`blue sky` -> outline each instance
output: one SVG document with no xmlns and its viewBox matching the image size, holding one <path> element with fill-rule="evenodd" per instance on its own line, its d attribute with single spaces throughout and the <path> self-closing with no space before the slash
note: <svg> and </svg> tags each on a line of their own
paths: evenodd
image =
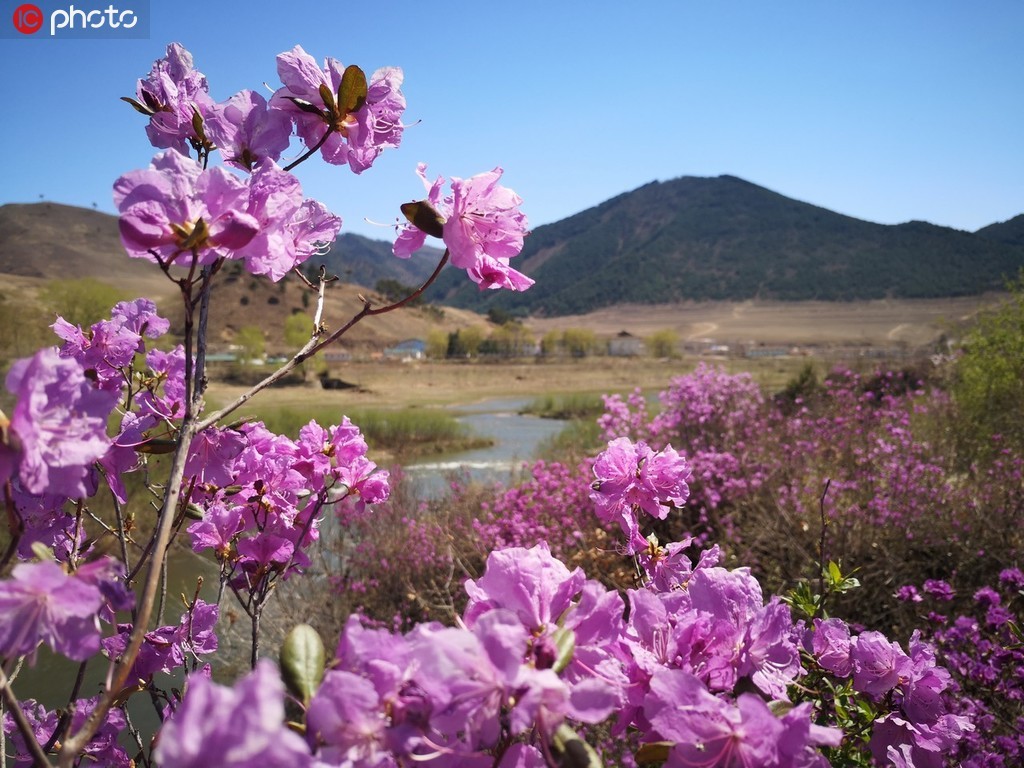
<svg viewBox="0 0 1024 768">
<path fill-rule="evenodd" d="M 307 193 L 343 217 L 345 230 L 387 240 L 392 232 L 364 221 L 393 222 L 401 203 L 422 195 L 415 163 L 428 162 L 430 175 L 467 176 L 501 165 L 534 227 L 559 220 L 653 180 L 730 173 L 797 199 L 871 221 L 892 224 L 914 219 L 970 230 L 1024 213 L 1024 4 L 1018 0 L 816 1 L 640 0 L 634 3 L 565 0 L 493 2 L 202 2 L 154 0 L 149 40 L 0 39 L 0 141 L 5 149 L 0 204 L 44 199 L 112 211 L 110 188 L 119 174 L 147 165 L 153 152 L 143 132 L 144 118 L 121 101 L 173 40 L 191 50 L 217 101 L 247 87 L 278 86 L 274 56 L 298 43 L 318 59 L 331 56 L 369 71 L 388 64 L 404 68 L 408 128 L 402 147 L 385 155 L 364 175 L 312 161 L 296 169 Z M 3 25 L 21 0 L 0 0 Z"/>
</svg>

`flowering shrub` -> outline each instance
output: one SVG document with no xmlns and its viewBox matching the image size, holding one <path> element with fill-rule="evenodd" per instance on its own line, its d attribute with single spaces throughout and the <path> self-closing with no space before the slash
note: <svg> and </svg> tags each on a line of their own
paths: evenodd
<svg viewBox="0 0 1024 768">
<path fill-rule="evenodd" d="M 899 589 L 899 596 L 924 613 L 924 636 L 937 648 L 937 653 L 951 673 L 954 710 L 975 722 L 975 731 L 966 734 L 954 753 L 955 760 L 971 768 L 999 768 L 1020 764 L 1024 758 L 1024 637 L 1021 633 L 1021 604 L 1024 593 L 1024 575 L 1016 567 L 1001 570 L 994 586 L 986 586 L 974 591 L 968 600 L 957 601 L 964 611 L 958 617 L 952 615 L 957 597 L 950 584 L 943 582 L 926 582 L 919 591 L 913 584 Z"/>
<path fill-rule="evenodd" d="M 576 729 L 608 732 L 628 762 L 689 766 L 936 765 L 974 729 L 970 717 L 949 709 L 950 676 L 916 633 L 906 647 L 828 615 L 825 601 L 853 586 L 832 562 L 827 589 L 767 596 L 748 566 L 726 567 L 723 549 L 685 535 L 663 546 L 649 529 L 670 530 L 679 507 L 696 502 L 705 535 L 730 531 L 739 498 L 768 486 L 787 492 L 798 512 L 803 490 L 794 474 L 779 475 L 759 440 L 769 422 L 751 382 L 704 370 L 674 383 L 652 420 L 613 399 L 604 426 L 611 438 L 578 487 L 564 466 L 537 464 L 535 479 L 454 528 L 391 507 L 394 530 L 382 531 L 370 508 L 390 499 L 390 477 L 374 464 L 356 424 L 304 425 L 295 440 L 275 434 L 260 422 L 224 424 L 230 413 L 366 317 L 397 309 L 423 292 L 379 308 L 368 303 L 330 335 L 321 316 L 327 274 L 306 286 L 319 297 L 310 340 L 290 361 L 222 410 L 205 412 L 205 360 L 213 277 L 229 260 L 275 282 L 315 254 L 340 229 L 340 219 L 304 195 L 291 170 L 315 155 L 360 174 L 402 137 L 402 72 L 388 67 L 370 75 L 330 58 L 321 66 L 298 46 L 277 58 L 282 87 L 268 101 L 247 90 L 217 104 L 188 52 L 174 43 L 127 101 L 148 119 L 147 135 L 159 150 L 149 169 L 128 172 L 114 184 L 122 241 L 129 256 L 150 260 L 179 286 L 185 311 L 184 343 L 168 351 L 146 347 L 169 327 L 148 299 L 126 302 L 88 330 L 58 318 L 53 328 L 64 344 L 14 364 L 6 383 L 19 399 L 0 441 L 0 475 L 11 533 L 0 582 L 0 687 L 5 735 L 15 764 L 131 766 L 369 766 L 406 764 L 523 766 L 598 765 L 603 757 Z M 451 626 L 423 619 L 388 628 L 351 614 L 330 659 L 317 632 L 301 624 L 286 636 L 276 666 L 261 650 L 261 619 L 274 592 L 310 572 L 314 547 L 327 527 L 344 531 L 375 526 L 397 557 L 375 560 L 381 574 L 450 568 Z M 528 226 L 517 195 L 499 184 L 501 170 L 431 184 L 426 199 L 402 206 L 409 224 L 398 227 L 395 254 L 407 258 L 432 235 L 447 246 L 429 283 L 449 260 L 483 289 L 527 289 L 533 281 L 511 268 Z M 170 543 L 177 536 L 217 563 L 220 593 L 229 591 L 250 621 L 250 672 L 232 685 L 215 681 L 209 658 L 217 648 L 221 602 L 184 598 L 184 613 L 166 625 L 155 605 Z M 53 711 L 15 695 L 14 668 L 42 645 L 83 665 L 63 708 Z M 608 544 L 606 556 L 631 556 L 635 586 L 615 590 L 561 561 L 546 542 L 525 546 L 525 538 L 550 537 L 561 552 L 590 535 Z M 864 506 L 870 524 L 917 519 L 902 500 L 933 473 L 921 458 L 921 467 L 899 475 L 895 461 L 883 479 L 898 502 Z M 461 550 L 436 544 L 463 531 L 486 540 L 476 549 L 480 570 L 456 587 Z M 137 528 L 125 479 L 134 473 L 157 504 L 152 532 Z M 902 432 L 883 443 L 872 405 L 863 406 L 855 433 L 882 456 L 902 447 Z M 344 576 L 383 551 L 366 536 L 341 553 L 339 585 L 368 588 Z M 141 693 L 150 698 L 162 722 L 153 738 L 132 727 L 126 703 Z M 81 696 L 84 664 L 101 654 L 109 671 L 97 698 Z M 279 167 L 293 128 L 306 148 L 296 160 Z M 810 469 L 822 454 L 794 447 L 786 459 Z M 99 489 L 110 490 L 112 521 L 92 509 Z M 104 553 L 98 531 L 114 542 L 116 558 Z M 751 468 L 731 484 L 719 472 Z M 835 436 L 851 426 L 823 417 Z M 181 688 L 162 682 L 171 672 L 184 675 Z M 644 431 L 639 437 L 610 434 L 628 427 Z M 171 458 L 164 474 L 156 471 L 161 453 Z M 849 449 L 855 467 L 865 448 Z"/>
</svg>

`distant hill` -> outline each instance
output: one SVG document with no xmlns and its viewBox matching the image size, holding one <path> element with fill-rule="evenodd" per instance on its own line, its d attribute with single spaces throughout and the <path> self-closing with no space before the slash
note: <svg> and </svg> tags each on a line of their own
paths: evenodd
<svg viewBox="0 0 1024 768">
<path fill-rule="evenodd" d="M 921 222 L 882 226 L 789 198 L 730 175 L 712 178 L 690 177 L 651 183 L 558 222 L 536 228 L 514 266 L 538 282 L 522 295 L 505 291 L 480 291 L 457 270 L 447 267 L 426 297 L 430 302 L 482 312 L 497 308 L 514 314 L 555 317 L 626 304 L 645 305 L 718 300 L 832 301 L 969 296 L 1000 290 L 1024 267 L 1024 215 L 971 233 Z M 144 292 L 130 284 L 169 286 L 153 264 L 125 257 L 118 238 L 116 217 L 94 211 L 51 203 L 0 206 L 0 273 L 40 277 L 97 277 Z M 309 266 L 323 263 L 346 284 L 372 289 L 385 278 L 411 287 L 419 285 L 435 266 L 441 251 L 431 247 L 404 261 L 393 256 L 390 242 L 345 233 Z"/>
<path fill-rule="evenodd" d="M 1004 288 L 1006 280 L 1024 266 L 1024 245 L 1018 240 L 1024 216 L 998 226 L 986 236 L 920 222 L 891 225 L 871 223 L 800 202 L 730 175 L 713 178 L 685 177 L 666 182 L 653 182 L 558 222 L 535 229 L 513 266 L 535 279 L 537 284 L 522 294 L 500 291 L 480 292 L 457 275 L 445 274 L 429 296 L 430 300 L 483 311 L 495 307 L 515 313 L 552 316 L 581 313 L 619 304 L 659 304 L 683 301 L 764 299 L 788 301 L 899 298 L 932 298 L 971 295 Z"/>
<path fill-rule="evenodd" d="M 329 273 L 338 275 L 342 280 L 372 288 L 381 280 L 390 279 L 411 287 L 418 287 L 433 271 L 443 252 L 436 248 L 424 248 L 409 259 L 399 259 L 392 253 L 392 242 L 372 239 L 349 233 L 342 233 L 325 256 L 310 259 L 309 265 L 314 268 L 321 263 L 326 265 Z"/>
<path fill-rule="evenodd" d="M 984 238 L 1007 244 L 1018 246 L 1024 246 L 1024 213 L 1006 221 L 990 225 L 978 230 L 976 234 Z"/>
<path fill-rule="evenodd" d="M 92 210 L 50 202 L 29 204 L 11 204 L 0 206 L 0 273 L 46 279 L 90 277 L 116 283 L 152 283 L 162 290 L 168 283 L 156 266 L 146 260 L 129 258 L 121 245 L 116 216 Z M 324 256 L 310 260 L 310 265 L 325 263 L 330 273 L 339 275 L 345 282 L 373 288 L 379 280 L 391 278 L 407 285 L 418 285 L 431 273 L 442 252 L 436 249 L 428 249 L 409 260 L 398 259 L 391 252 L 391 243 L 343 233 Z"/>
<path fill-rule="evenodd" d="M 150 286 L 163 288 L 167 281 L 152 263 L 127 257 L 120 241 L 116 217 L 98 211 L 48 202 L 30 204 L 11 204 L 0 206 L 0 273 L 40 279 L 65 279 L 90 277 L 141 292 Z"/>
<path fill-rule="evenodd" d="M 0 301 L 15 300 L 31 309 L 38 288 L 52 279 L 93 278 L 124 290 L 128 296 L 150 296 L 172 320 L 173 328 L 180 333 L 182 325 L 179 292 L 154 263 L 128 257 L 121 245 L 116 217 L 93 210 L 53 203 L 0 205 L 0 276 L 9 276 L 0 288 Z M 312 314 L 311 302 L 316 302 L 292 275 L 277 283 L 244 275 L 240 264 L 231 263 L 216 278 L 217 301 L 211 309 L 212 342 L 215 348 L 230 344 L 241 327 L 258 326 L 264 330 L 269 350 L 276 352 L 285 350 L 283 329 L 287 316 L 297 312 Z M 393 279 L 404 285 L 418 286 L 436 265 L 440 252 L 435 250 L 404 261 L 391 254 L 391 244 L 344 233 L 325 256 L 309 260 L 311 265 L 327 264 L 329 272 L 343 278 L 328 291 L 325 319 L 329 327 L 338 327 L 362 306 L 358 294 L 364 294 L 378 306 L 386 301 L 372 292 L 379 279 Z M 454 309 L 436 313 L 424 308 L 411 308 L 375 317 L 373 322 L 362 323 L 346 336 L 345 346 L 377 349 L 422 333 L 433 324 L 451 331 L 486 322 L 473 313 Z"/>
</svg>

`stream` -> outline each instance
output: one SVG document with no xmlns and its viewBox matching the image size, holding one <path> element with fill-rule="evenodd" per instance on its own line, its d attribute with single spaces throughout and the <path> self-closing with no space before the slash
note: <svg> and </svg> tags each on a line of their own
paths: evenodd
<svg viewBox="0 0 1024 768">
<path fill-rule="evenodd" d="M 478 435 L 494 438 L 495 443 L 489 447 L 450 455 L 440 459 L 425 460 L 403 465 L 404 472 L 417 483 L 418 496 L 425 499 L 437 499 L 448 489 L 448 478 L 454 474 L 479 482 L 507 481 L 532 459 L 542 444 L 559 433 L 565 425 L 564 421 L 520 414 L 520 410 L 530 403 L 529 399 L 491 399 L 474 404 L 453 406 L 451 410 L 459 414 L 456 420 Z"/>
</svg>

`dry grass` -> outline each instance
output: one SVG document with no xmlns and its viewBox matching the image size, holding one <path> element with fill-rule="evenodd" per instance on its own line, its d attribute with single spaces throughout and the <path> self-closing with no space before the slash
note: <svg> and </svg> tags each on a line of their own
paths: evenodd
<svg viewBox="0 0 1024 768">
<path fill-rule="evenodd" d="M 256 406 L 270 409 L 303 407 L 313 403 L 322 408 L 337 407 L 339 415 L 347 410 L 372 406 L 423 407 L 462 404 L 493 398 L 532 398 L 544 395 L 626 393 L 636 388 L 651 390 L 663 388 L 672 377 L 689 372 L 698 363 L 698 358 L 666 360 L 594 357 L 571 361 L 546 362 L 533 360 L 499 363 L 440 361 L 400 362 L 354 362 L 332 367 L 331 374 L 356 385 L 358 389 L 324 390 L 314 381 L 304 386 L 276 388 L 262 392 L 255 400 Z M 807 361 L 802 358 L 722 361 L 730 370 L 750 371 L 761 384 L 771 391 L 782 387 Z M 245 387 L 212 382 L 208 398 L 212 404 L 222 405 L 241 394 Z"/>
<path fill-rule="evenodd" d="M 932 343 L 943 334 L 950 334 L 969 321 L 980 311 L 1006 299 L 1004 293 L 983 296 L 919 300 L 890 300 L 847 302 L 767 302 L 761 301 L 688 303 L 650 306 L 622 305 L 583 315 L 533 319 L 527 324 L 538 334 L 570 328 L 587 328 L 600 337 L 610 337 L 623 330 L 644 338 L 658 330 L 671 329 L 684 341 L 693 342 L 707 340 L 727 344 L 806 345 L 920 346 Z"/>
</svg>

